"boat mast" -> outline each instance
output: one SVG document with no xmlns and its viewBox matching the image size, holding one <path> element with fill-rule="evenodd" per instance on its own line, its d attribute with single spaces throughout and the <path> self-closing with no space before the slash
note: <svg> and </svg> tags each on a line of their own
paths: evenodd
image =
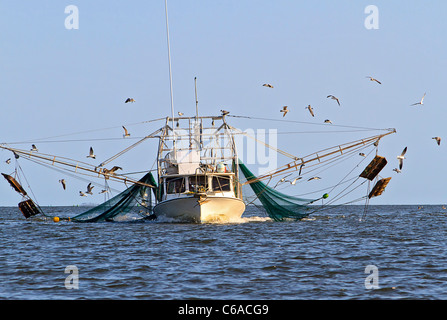
<svg viewBox="0 0 447 320">
<path fill-rule="evenodd" d="M 175 152 L 175 136 L 174 127 L 175 129 L 174 120 L 174 111 L 173 94 L 172 77 L 171 62 L 170 47 L 169 34 L 168 13 L 167 0 L 165 0 L 165 6 L 166 20 L 167 40 L 168 57 L 169 67 L 170 90 L 171 108 L 172 126 L 173 138 L 173 142 L 174 154 Z"/>
</svg>

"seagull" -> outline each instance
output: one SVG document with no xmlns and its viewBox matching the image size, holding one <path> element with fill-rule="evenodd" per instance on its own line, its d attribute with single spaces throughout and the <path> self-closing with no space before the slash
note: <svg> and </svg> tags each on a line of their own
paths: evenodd
<svg viewBox="0 0 447 320">
<path fill-rule="evenodd" d="M 284 118 L 285 116 L 289 111 L 287 106 L 284 106 L 283 109 L 282 109 L 279 111 L 284 113 L 283 116 Z"/>
<path fill-rule="evenodd" d="M 12 163 L 11 162 L 11 158 L 8 158 L 5 162 L 8 164 Z"/>
<path fill-rule="evenodd" d="M 94 155 L 93 149 L 94 148 L 90 147 L 90 151 L 88 156 L 85 157 L 95 159 L 96 157 L 96 155 Z"/>
<path fill-rule="evenodd" d="M 226 115 L 230 113 L 230 112 L 225 110 L 221 110 L 222 115 Z"/>
<path fill-rule="evenodd" d="M 291 185 L 295 185 L 297 180 L 303 179 L 301 178 L 303 177 L 298 177 L 293 180 L 292 181 L 288 180 L 286 181 L 290 182 Z"/>
<path fill-rule="evenodd" d="M 401 170 L 397 168 L 394 168 L 393 171 L 395 171 L 397 173 L 401 173 Z"/>
<path fill-rule="evenodd" d="M 65 179 L 62 179 L 58 181 L 61 183 L 64 190 L 66 189 L 66 184 Z"/>
<path fill-rule="evenodd" d="M 313 118 L 314 116 L 313 107 L 312 109 L 311 105 L 307 105 L 309 106 L 305 108 L 308 109 L 310 113 L 312 116 Z"/>
<path fill-rule="evenodd" d="M 106 189 L 102 189 L 104 190 L 100 190 L 102 191 L 97 194 L 100 194 L 108 192 Z"/>
<path fill-rule="evenodd" d="M 322 178 L 319 177 L 312 177 L 307 180 L 309 181 L 314 180 L 318 180 Z"/>
<path fill-rule="evenodd" d="M 264 87 L 273 88 L 275 88 L 270 84 L 263 84 Z"/>
<path fill-rule="evenodd" d="M 181 112 L 178 112 L 178 113 L 179 116 L 183 116 L 185 114 Z"/>
<path fill-rule="evenodd" d="M 399 161 L 399 169 L 401 170 L 403 165 L 403 161 L 405 158 L 404 156 L 407 150 L 407 147 L 405 147 L 402 152 L 401 155 L 397 156 L 397 158 Z"/>
<path fill-rule="evenodd" d="M 32 149 L 29 151 L 33 151 L 38 152 L 38 150 L 35 144 L 32 144 Z"/>
<path fill-rule="evenodd" d="M 124 138 L 129 137 L 130 137 L 130 134 L 129 134 L 127 129 L 123 126 L 122 126 L 124 130 L 124 135 L 123 136 Z"/>
<path fill-rule="evenodd" d="M 360 156 L 366 157 L 367 156 L 363 153 L 359 153 Z"/>
<path fill-rule="evenodd" d="M 332 121 L 328 119 L 327 119 L 323 122 L 326 123 L 332 124 Z"/>
<path fill-rule="evenodd" d="M 440 145 L 441 141 L 441 138 L 439 137 L 434 137 L 431 139 L 435 139 L 438 145 Z"/>
<path fill-rule="evenodd" d="M 274 188 L 276 188 L 276 186 L 280 183 L 281 183 L 285 182 L 286 177 L 290 176 L 292 174 L 288 174 L 288 175 L 284 177 L 278 181 Z"/>
<path fill-rule="evenodd" d="M 111 167 L 113 168 L 109 170 L 105 168 L 104 167 L 103 172 L 106 174 L 110 174 L 114 175 L 115 173 L 115 171 L 120 170 L 122 170 L 122 168 L 117 166 L 113 166 L 115 167 Z"/>
<path fill-rule="evenodd" d="M 365 77 L 370 79 L 370 81 L 374 81 L 378 83 L 379 84 L 381 84 L 381 82 L 374 78 L 369 76 Z"/>
<path fill-rule="evenodd" d="M 420 102 L 415 103 L 410 106 L 419 105 L 423 105 L 423 101 L 426 95 L 426 94 L 425 92 Z"/>
<path fill-rule="evenodd" d="M 79 195 L 82 196 L 88 196 L 86 194 L 81 191 L 79 191 Z"/>
<path fill-rule="evenodd" d="M 89 183 L 87 187 L 87 189 L 86 193 L 89 194 L 93 194 L 92 191 L 92 189 L 95 187 L 90 184 L 92 183 Z"/>
<path fill-rule="evenodd" d="M 328 95 L 327 98 L 330 98 L 337 101 L 337 102 L 340 107 L 340 103 L 338 98 L 332 95 Z"/>
<path fill-rule="evenodd" d="M 132 98 L 127 98 L 125 101 L 125 103 L 127 103 L 131 102 L 132 103 L 136 101 Z"/>
</svg>

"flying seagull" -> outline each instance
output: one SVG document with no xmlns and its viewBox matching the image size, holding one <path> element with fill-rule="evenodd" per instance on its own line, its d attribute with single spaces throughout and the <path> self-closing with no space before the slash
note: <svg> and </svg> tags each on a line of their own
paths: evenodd
<svg viewBox="0 0 447 320">
<path fill-rule="evenodd" d="M 307 105 L 309 106 L 305 108 L 308 109 L 310 113 L 312 116 L 313 118 L 314 116 L 313 107 L 312 109 L 311 105 Z"/>
<path fill-rule="evenodd" d="M 90 184 L 92 183 L 89 183 L 87 187 L 87 189 L 86 193 L 89 194 L 93 194 L 92 191 L 92 189 L 95 187 Z"/>
<path fill-rule="evenodd" d="M 125 101 L 125 103 L 127 103 L 131 102 L 132 103 L 136 101 L 132 98 L 127 98 Z"/>
<path fill-rule="evenodd" d="M 332 124 L 332 121 L 328 119 L 327 119 L 323 122 L 326 123 Z"/>
<path fill-rule="evenodd" d="M 105 189 L 103 189 L 103 191 L 102 189 L 100 193 L 99 191 L 99 194 L 105 193 L 109 191 Z"/>
<path fill-rule="evenodd" d="M 286 178 L 287 177 L 291 175 L 292 174 L 289 174 L 279 180 L 277 183 L 274 188 L 276 188 L 276 186 L 280 183 L 281 183 L 285 182 Z"/>
<path fill-rule="evenodd" d="M 82 196 L 88 196 L 86 194 L 81 191 L 79 191 L 79 195 Z"/>
<path fill-rule="evenodd" d="M 11 158 L 8 158 L 5 162 L 8 164 L 12 163 L 11 162 Z"/>
<path fill-rule="evenodd" d="M 365 77 L 370 79 L 370 81 L 374 81 L 378 83 L 379 84 L 381 84 L 381 82 L 374 78 L 369 76 Z"/>
<path fill-rule="evenodd" d="M 314 180 L 318 180 L 322 178 L 319 177 L 312 177 L 307 180 L 309 181 Z"/>
<path fill-rule="evenodd" d="M 284 106 L 283 109 L 282 109 L 279 111 L 284 113 L 283 116 L 284 118 L 285 116 L 289 111 L 287 106 Z"/>
<path fill-rule="evenodd" d="M 61 183 L 64 190 L 66 189 L 66 184 L 65 179 L 62 179 L 58 181 Z"/>
<path fill-rule="evenodd" d="M 185 114 L 181 112 L 178 112 L 178 113 L 179 116 L 183 116 Z"/>
<path fill-rule="evenodd" d="M 441 141 L 441 138 L 439 137 L 434 137 L 431 139 L 435 139 L 438 145 L 440 145 Z"/>
<path fill-rule="evenodd" d="M 359 153 L 360 156 L 366 157 L 367 156 L 363 153 Z"/>
<path fill-rule="evenodd" d="M 129 134 L 127 129 L 123 126 L 122 126 L 124 130 L 124 135 L 123 136 L 124 138 L 129 137 L 130 137 L 130 134 Z"/>
<path fill-rule="evenodd" d="M 397 173 L 401 173 L 401 170 L 397 168 L 394 168 L 393 171 L 395 171 Z"/>
<path fill-rule="evenodd" d="M 426 95 L 426 94 L 425 92 L 420 102 L 415 103 L 410 106 L 419 105 L 423 105 L 423 101 Z"/>
<path fill-rule="evenodd" d="M 340 103 L 338 98 L 332 95 L 328 95 L 327 98 L 330 98 L 337 101 L 337 102 L 340 107 Z"/>
<path fill-rule="evenodd" d="M 263 84 L 264 87 L 273 88 L 275 88 L 270 84 Z"/>
<path fill-rule="evenodd" d="M 397 156 L 397 158 L 399 161 L 399 169 L 401 170 L 403 166 L 403 161 L 405 158 L 404 156 L 407 150 L 407 147 L 405 147 L 402 152 L 401 155 Z"/>
<path fill-rule="evenodd" d="M 38 152 L 38 150 L 35 144 L 32 144 L 32 149 L 29 151 L 33 151 Z"/>
<path fill-rule="evenodd" d="M 290 182 L 291 185 L 295 185 L 297 180 L 303 179 L 301 178 L 303 177 L 299 177 L 295 178 L 295 179 L 291 181 L 292 180 L 288 180 L 286 181 Z"/>
<path fill-rule="evenodd" d="M 96 155 L 94 155 L 93 149 L 94 148 L 90 147 L 89 155 L 85 157 L 95 159 L 96 157 Z"/>
<path fill-rule="evenodd" d="M 114 175 L 115 173 L 115 171 L 120 170 L 122 170 L 122 168 L 118 166 L 115 166 L 113 167 L 109 170 L 105 168 L 104 167 L 103 171 L 105 174 Z"/>
</svg>

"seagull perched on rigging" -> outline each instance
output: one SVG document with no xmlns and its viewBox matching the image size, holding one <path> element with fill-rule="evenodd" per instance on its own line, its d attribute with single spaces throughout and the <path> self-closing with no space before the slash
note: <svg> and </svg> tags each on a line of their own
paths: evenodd
<svg viewBox="0 0 447 320">
<path fill-rule="evenodd" d="M 308 109 L 310 113 L 312 116 L 313 118 L 315 116 L 313 111 L 313 107 L 312 109 L 311 105 L 307 105 L 309 106 L 305 108 Z"/>
<path fill-rule="evenodd" d="M 332 95 L 328 95 L 327 98 L 330 98 L 337 101 L 337 102 L 340 107 L 340 103 L 338 98 Z"/>
<path fill-rule="evenodd" d="M 435 139 L 438 145 L 440 145 L 441 141 L 441 138 L 439 137 L 434 137 L 431 139 Z"/>
<path fill-rule="evenodd" d="M 407 147 L 405 147 L 402 152 L 401 155 L 397 156 L 397 158 L 399 161 L 399 169 L 401 170 L 403 166 L 403 160 L 406 159 L 404 156 L 407 150 Z"/>
<path fill-rule="evenodd" d="M 426 95 L 426 94 L 425 92 L 420 102 L 415 103 L 410 106 L 419 105 L 423 105 L 423 101 Z"/>
<path fill-rule="evenodd" d="M 222 114 L 222 115 L 226 115 L 230 113 L 229 111 L 224 110 L 220 110 Z"/>
<path fill-rule="evenodd" d="M 279 111 L 282 112 L 283 112 L 283 117 L 285 117 L 285 116 L 289 111 L 287 106 L 283 106 L 283 108 Z"/>
<path fill-rule="evenodd" d="M 124 138 L 129 137 L 130 137 L 130 134 L 129 134 L 127 129 L 123 126 L 122 126 L 124 130 L 123 138 L 124 136 Z"/>
<path fill-rule="evenodd" d="M 66 184 L 65 179 L 62 179 L 58 181 L 62 184 L 63 189 L 66 190 Z"/>
<path fill-rule="evenodd" d="M 38 150 L 35 144 L 32 144 L 32 149 L 30 151 L 38 152 Z"/>
<path fill-rule="evenodd" d="M 370 76 L 365 77 L 370 79 L 370 81 L 374 81 L 378 83 L 379 84 L 381 84 L 381 82 L 374 78 Z"/>
<path fill-rule="evenodd" d="M 270 84 L 263 84 L 264 87 L 273 88 L 275 88 Z"/>
<path fill-rule="evenodd" d="M 93 151 L 93 149 L 94 148 L 90 147 L 89 155 L 85 157 L 95 159 L 96 157 L 96 156 Z"/>
<path fill-rule="evenodd" d="M 127 103 L 131 102 L 132 103 L 136 101 L 132 98 L 127 98 L 125 101 L 125 103 Z"/>
</svg>

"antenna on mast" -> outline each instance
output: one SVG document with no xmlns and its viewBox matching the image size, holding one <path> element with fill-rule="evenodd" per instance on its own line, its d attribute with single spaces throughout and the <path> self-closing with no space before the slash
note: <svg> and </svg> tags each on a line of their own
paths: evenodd
<svg viewBox="0 0 447 320">
<path fill-rule="evenodd" d="M 195 85 L 195 98 L 196 102 L 195 100 L 196 104 L 196 120 L 198 120 L 198 105 L 197 90 L 196 78 L 197 80 L 196 76 L 194 79 Z"/>
<path fill-rule="evenodd" d="M 171 108 L 173 138 L 174 150 L 175 152 L 175 136 L 174 127 L 175 129 L 174 122 L 174 107 L 173 98 L 172 77 L 171 62 L 170 47 L 169 34 L 168 13 L 167 0 L 165 0 L 166 23 L 167 37 L 168 56 L 169 68 L 170 88 Z"/>
</svg>

